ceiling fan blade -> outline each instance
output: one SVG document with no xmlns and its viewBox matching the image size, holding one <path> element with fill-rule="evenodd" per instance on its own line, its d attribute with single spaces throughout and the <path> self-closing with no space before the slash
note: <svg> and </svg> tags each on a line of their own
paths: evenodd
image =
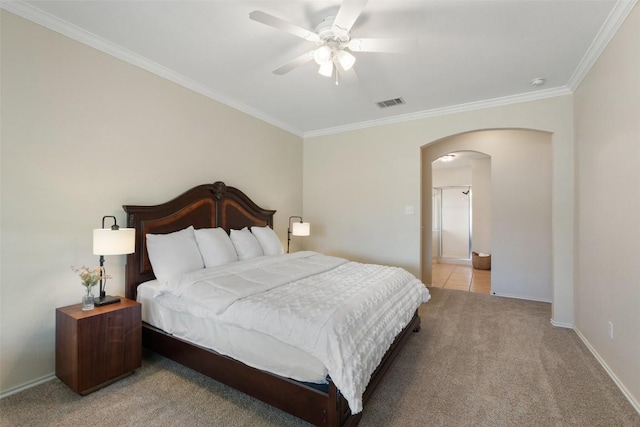
<svg viewBox="0 0 640 427">
<path fill-rule="evenodd" d="M 283 75 L 287 73 L 295 68 L 308 62 L 313 59 L 313 50 L 312 50 L 298 57 L 284 65 L 274 70 L 273 73 L 277 75 Z"/>
<path fill-rule="evenodd" d="M 319 36 L 315 33 L 274 16 L 261 11 L 256 10 L 249 14 L 250 19 L 272 27 L 289 33 L 307 40 L 309 41 L 316 42 L 320 41 Z"/>
<path fill-rule="evenodd" d="M 417 48 L 417 39 L 385 39 L 363 38 L 357 38 L 349 41 L 348 46 L 349 49 L 354 52 L 369 52 L 392 53 L 409 53 L 413 51 Z"/>
<path fill-rule="evenodd" d="M 364 9 L 368 1 L 369 0 L 344 0 L 342 5 L 339 10 L 334 21 L 333 27 L 337 27 L 344 31 L 349 32 L 356 21 Z"/>
</svg>

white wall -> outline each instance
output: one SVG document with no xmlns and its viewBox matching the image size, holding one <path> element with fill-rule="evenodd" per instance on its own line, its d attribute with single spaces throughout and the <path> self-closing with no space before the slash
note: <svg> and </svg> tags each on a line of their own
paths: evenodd
<svg viewBox="0 0 640 427">
<path fill-rule="evenodd" d="M 438 258 L 436 250 L 439 245 L 442 252 L 440 256 L 444 263 L 448 259 L 455 259 L 457 263 L 461 259 L 470 259 L 471 209 L 471 193 L 465 195 L 461 193 L 467 189 L 461 187 L 472 186 L 472 170 L 470 165 L 459 167 L 452 167 L 444 169 L 432 169 L 432 188 L 439 188 L 440 212 L 432 206 L 432 225 L 436 220 L 435 215 L 440 216 L 440 237 L 434 230 L 432 245 L 432 259 Z M 432 165 L 438 163 L 433 161 Z"/>
<path fill-rule="evenodd" d="M 401 123 L 304 139 L 304 217 L 313 224 L 313 235 L 305 240 L 305 248 L 347 256 L 353 259 L 397 265 L 406 268 L 417 276 L 421 277 L 421 252 L 430 263 L 431 247 L 421 248 L 421 232 L 428 233 L 423 242 L 430 242 L 431 223 L 422 228 L 420 218 L 425 203 L 431 204 L 431 196 L 421 199 L 421 148 L 445 137 L 475 130 L 508 128 L 541 130 L 551 133 L 552 144 L 551 151 L 552 162 L 551 209 L 552 232 L 550 253 L 552 257 L 551 281 L 553 306 L 552 311 L 553 320 L 556 324 L 573 325 L 573 113 L 571 95 L 547 99 L 428 118 Z M 415 215 L 405 215 L 406 205 L 415 206 Z"/>
<path fill-rule="evenodd" d="M 221 180 L 244 191 L 263 208 L 277 209 L 274 228 L 285 245 L 288 216 L 302 213 L 302 139 L 128 64 L 2 10 L 1 15 L 1 123 L 1 211 L 0 394 L 54 373 L 55 308 L 80 302 L 83 289 L 69 266 L 97 265 L 98 259 L 92 255 L 92 229 L 98 228 L 103 215 L 114 215 L 124 224 L 123 204 L 154 204 L 164 202 L 195 185 Z M 109 294 L 124 294 L 124 256 L 106 258 L 106 267 L 114 279 L 108 282 Z"/>
<path fill-rule="evenodd" d="M 463 187 L 447 187 L 442 189 L 442 206 L 441 210 L 442 218 L 442 257 L 452 259 L 470 259 L 470 234 L 471 230 L 470 203 L 470 196 L 462 194 Z"/>
<path fill-rule="evenodd" d="M 576 243 L 577 252 L 575 305 L 576 309 L 576 329 L 617 379 L 621 387 L 635 402 L 636 409 L 640 411 L 640 260 L 638 247 L 640 243 L 640 62 L 640 7 L 636 6 L 576 91 L 575 104 L 578 228 Z M 608 332 L 608 321 L 613 322 L 614 334 L 610 339 Z"/>
<path fill-rule="evenodd" d="M 436 169 L 432 169 L 432 187 L 459 186 L 463 186 L 468 185 L 472 186 L 472 251 L 487 253 L 491 253 L 491 205 L 492 201 L 491 196 L 491 158 L 472 159 L 470 167 Z"/>
</svg>

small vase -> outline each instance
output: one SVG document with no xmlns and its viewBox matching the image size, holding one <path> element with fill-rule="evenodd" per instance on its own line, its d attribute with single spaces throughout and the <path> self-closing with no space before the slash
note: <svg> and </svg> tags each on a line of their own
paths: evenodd
<svg viewBox="0 0 640 427">
<path fill-rule="evenodd" d="M 86 287 L 86 293 L 87 294 L 83 295 L 82 302 L 82 310 L 84 311 L 93 310 L 94 308 L 94 297 L 91 291 L 92 291 L 92 287 Z"/>
</svg>

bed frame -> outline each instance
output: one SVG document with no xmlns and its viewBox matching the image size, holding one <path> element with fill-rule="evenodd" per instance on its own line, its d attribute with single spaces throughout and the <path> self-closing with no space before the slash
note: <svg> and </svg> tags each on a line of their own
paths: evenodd
<svg viewBox="0 0 640 427">
<path fill-rule="evenodd" d="M 346 401 L 334 384 L 330 381 L 326 392 L 293 380 L 250 367 L 236 360 L 172 336 L 148 324 L 143 323 L 142 334 L 143 347 L 153 351 L 315 425 L 332 427 L 357 425 L 362 414 L 352 415 Z M 147 253 L 145 235 L 149 233 L 157 234 L 173 232 L 192 225 L 196 228 L 221 227 L 227 231 L 248 226 L 273 226 L 273 215 L 277 211 L 262 209 L 242 192 L 221 182 L 194 187 L 169 202 L 153 206 L 123 206 L 127 216 L 127 226 L 136 229 L 136 252 L 127 256 L 125 297 L 136 300 L 137 286 L 141 283 L 155 278 Z M 420 331 L 420 320 L 416 312 L 410 323 L 397 337 L 373 375 L 363 397 L 365 404 L 412 331 Z"/>
</svg>

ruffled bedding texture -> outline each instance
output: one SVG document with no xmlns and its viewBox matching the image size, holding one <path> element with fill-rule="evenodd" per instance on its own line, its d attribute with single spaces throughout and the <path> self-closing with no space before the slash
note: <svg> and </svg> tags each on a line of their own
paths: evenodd
<svg viewBox="0 0 640 427">
<path fill-rule="evenodd" d="M 430 299 L 427 288 L 414 276 L 401 268 L 354 262 L 309 251 L 277 256 L 266 256 L 213 268 L 207 268 L 186 274 L 178 279 L 163 284 L 155 298 L 158 303 L 172 309 L 182 309 L 199 318 L 208 318 L 266 334 L 309 353 L 324 363 L 331 379 L 344 396 L 354 414 L 362 411 L 362 396 L 371 376 L 398 333 L 409 323 L 418 307 Z"/>
</svg>

